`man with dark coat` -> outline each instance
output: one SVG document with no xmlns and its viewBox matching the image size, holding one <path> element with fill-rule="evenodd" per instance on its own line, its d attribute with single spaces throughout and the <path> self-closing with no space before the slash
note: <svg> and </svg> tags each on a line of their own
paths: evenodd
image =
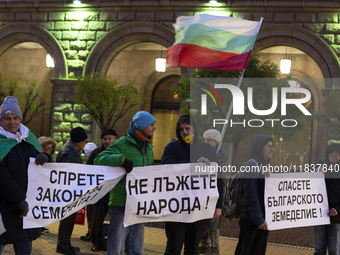
<svg viewBox="0 0 340 255">
<path fill-rule="evenodd" d="M 56 162 L 73 163 L 77 163 L 82 164 L 81 154 L 81 150 L 83 150 L 86 144 L 87 140 L 87 135 L 83 128 L 78 127 L 71 130 L 70 134 L 70 138 L 67 142 L 61 149 L 58 153 L 56 160 Z M 68 217 L 60 221 L 58 232 L 58 240 L 56 252 L 66 254 L 74 254 L 81 249 L 79 247 L 75 247 L 71 246 L 70 240 L 73 230 L 76 218 L 76 212 Z"/>
<path fill-rule="evenodd" d="M 198 137 L 198 128 L 192 118 L 188 115 L 184 115 L 179 118 L 176 127 L 176 133 L 178 140 L 169 143 L 165 148 L 161 160 L 162 164 L 198 163 L 204 162 L 208 164 L 211 162 L 217 162 L 217 156 L 215 151 L 212 146 L 199 140 Z M 223 187 L 223 182 L 219 177 L 217 183 L 220 196 L 217 202 L 215 213 L 212 219 L 205 219 L 191 223 L 173 222 L 166 222 L 165 227 L 167 239 L 166 249 L 164 254 L 174 255 L 180 254 L 184 243 L 184 254 L 198 254 L 199 250 L 199 243 L 203 233 L 210 221 L 213 221 L 219 218 L 221 214 Z"/>
<path fill-rule="evenodd" d="M 326 150 L 326 159 L 319 163 L 327 165 L 327 171 L 325 171 L 325 179 L 328 201 L 329 206 L 329 210 L 327 214 L 330 218 L 331 224 L 329 225 L 324 225 L 314 226 L 314 243 L 315 255 L 326 255 L 328 248 L 328 255 L 336 255 L 340 254 L 340 214 L 339 216 L 340 208 L 340 171 L 339 173 L 340 165 L 340 144 L 334 143 L 328 146 Z"/>
<path fill-rule="evenodd" d="M 109 200 L 109 193 L 92 206 L 92 211 L 93 215 L 92 216 L 91 239 L 93 245 L 90 249 L 94 252 L 100 251 L 100 232 L 102 228 L 104 219 L 107 214 L 109 208 L 108 204 Z M 94 150 L 92 152 L 86 164 L 93 165 L 94 163 L 94 158 L 100 153 L 110 146 L 109 145 L 116 140 L 117 136 L 116 132 L 112 129 L 106 129 L 101 133 L 102 145 Z"/>
<path fill-rule="evenodd" d="M 267 240 L 268 236 L 267 224 L 265 221 L 265 211 L 264 198 L 265 184 L 264 175 L 262 171 L 262 166 L 267 166 L 273 154 L 274 149 L 273 144 L 273 139 L 266 135 L 260 134 L 254 136 L 251 143 L 251 149 L 252 159 L 246 162 L 245 168 L 250 169 L 256 169 L 252 172 L 248 172 L 243 185 L 244 197 L 241 210 L 239 223 L 240 227 L 239 240 L 235 251 L 235 255 L 264 255 L 266 251 Z M 257 168 L 260 171 L 256 171 Z"/>
<path fill-rule="evenodd" d="M 41 234 L 42 228 L 23 229 L 23 219 L 27 214 L 29 210 L 29 206 L 26 200 L 26 195 L 28 183 L 27 171 L 30 161 L 30 157 L 36 158 L 36 164 L 42 164 L 49 161 L 49 156 L 41 151 L 43 151 L 38 140 L 32 132 L 25 126 L 21 124 L 22 114 L 17 101 L 15 97 L 10 96 L 6 97 L 0 109 L 0 205 L 0 255 L 6 244 L 12 244 L 16 254 L 20 254 L 27 255 L 31 254 L 32 248 L 32 241 L 38 238 Z"/>
<path fill-rule="evenodd" d="M 200 253 L 203 253 L 207 255 L 219 255 L 219 230 L 221 222 L 221 216 L 218 219 L 211 223 L 209 227 L 205 231 L 201 239 L 200 245 L 199 249 Z M 215 129 L 210 129 L 203 132 L 203 137 L 206 143 L 210 144 L 216 151 L 219 145 L 222 141 L 222 137 L 219 131 Z M 220 148 L 217 155 L 218 159 L 218 163 L 220 167 L 227 166 L 228 158 L 228 154 L 224 148 Z M 226 177 L 227 173 L 219 172 L 217 177 L 222 179 L 223 183 L 226 183 L 227 178 Z"/>
</svg>

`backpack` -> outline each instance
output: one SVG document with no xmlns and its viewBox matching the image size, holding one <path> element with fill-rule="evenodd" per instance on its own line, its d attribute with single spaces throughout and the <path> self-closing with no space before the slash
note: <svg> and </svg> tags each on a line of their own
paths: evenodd
<svg viewBox="0 0 340 255">
<path fill-rule="evenodd" d="M 239 171 L 239 172 L 232 176 L 226 186 L 225 185 L 222 207 L 222 215 L 225 217 L 230 219 L 239 217 L 241 209 L 241 204 L 244 197 L 243 186 L 245 179 L 245 174 L 247 173 Z M 258 167 L 258 164 L 254 159 L 250 159 L 246 164 L 251 161 L 254 161 Z"/>
</svg>

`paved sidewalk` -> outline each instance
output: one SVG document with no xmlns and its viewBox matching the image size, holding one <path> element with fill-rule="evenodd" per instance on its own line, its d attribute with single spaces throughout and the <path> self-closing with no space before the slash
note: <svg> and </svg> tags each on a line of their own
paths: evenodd
<svg viewBox="0 0 340 255">
<path fill-rule="evenodd" d="M 33 250 L 32 255 L 57 255 L 56 250 L 57 234 L 59 223 L 57 223 L 46 227 L 51 230 L 40 237 L 40 238 L 33 242 Z M 163 229 L 147 227 L 145 229 L 145 245 L 144 254 L 148 255 L 163 254 L 166 243 L 166 237 Z M 85 235 L 87 228 L 81 225 L 75 225 L 75 226 L 71 240 L 73 246 L 78 246 L 81 250 L 76 254 L 87 255 L 106 255 L 105 251 L 97 252 L 92 252 L 91 250 L 92 243 L 80 240 L 80 236 Z M 314 251 L 310 248 L 306 248 L 284 245 L 268 244 L 266 254 L 271 255 L 312 255 Z M 238 239 L 221 237 L 220 242 L 220 255 L 233 255 Z M 2 254 L 14 254 L 12 246 L 7 244 Z"/>
</svg>

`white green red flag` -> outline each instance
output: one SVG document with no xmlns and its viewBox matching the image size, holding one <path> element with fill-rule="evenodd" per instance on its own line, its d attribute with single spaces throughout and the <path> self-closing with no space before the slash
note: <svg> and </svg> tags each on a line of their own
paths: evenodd
<svg viewBox="0 0 340 255">
<path fill-rule="evenodd" d="M 261 25 L 262 19 L 259 22 L 230 17 L 217 16 L 206 14 L 200 14 L 193 16 L 182 16 L 177 18 L 177 22 L 174 26 L 176 32 L 175 43 L 172 47 L 168 48 L 167 61 L 167 67 L 175 67 L 182 66 L 191 68 L 223 70 L 236 71 L 240 71 L 246 68 L 247 64 L 259 30 Z"/>
</svg>

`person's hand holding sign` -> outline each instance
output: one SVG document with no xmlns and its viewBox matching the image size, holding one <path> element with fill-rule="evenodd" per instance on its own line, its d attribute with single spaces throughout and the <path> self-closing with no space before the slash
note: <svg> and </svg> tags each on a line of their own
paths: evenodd
<svg viewBox="0 0 340 255">
<path fill-rule="evenodd" d="M 125 158 L 124 163 L 123 161 L 122 167 L 125 168 L 126 172 L 129 173 L 132 171 L 133 167 L 133 161 L 129 160 Z"/>
<path fill-rule="evenodd" d="M 206 158 L 205 157 L 201 157 L 196 161 L 199 163 L 205 163 L 209 165 L 210 165 L 211 162 Z"/>
<path fill-rule="evenodd" d="M 220 208 L 216 208 L 212 219 L 211 222 L 212 222 L 219 218 L 222 214 L 222 210 Z M 201 157 L 196 161 L 199 163 L 205 163 L 209 165 L 210 165 L 211 162 L 206 158 L 205 157 Z"/>
<path fill-rule="evenodd" d="M 331 208 L 327 214 L 327 216 L 332 217 L 332 216 L 336 216 L 338 213 L 335 208 L 332 208 L 332 210 Z"/>
<path fill-rule="evenodd" d="M 263 230 L 267 230 L 267 223 L 265 222 L 258 226 L 259 229 Z"/>
</svg>

